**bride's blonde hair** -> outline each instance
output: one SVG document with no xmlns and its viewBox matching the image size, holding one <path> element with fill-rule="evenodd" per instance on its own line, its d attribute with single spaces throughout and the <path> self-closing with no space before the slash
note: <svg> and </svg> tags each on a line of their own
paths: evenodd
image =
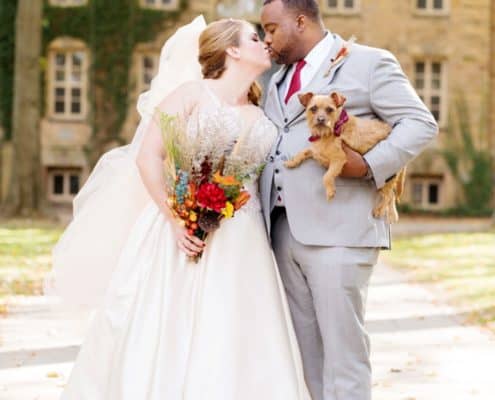
<svg viewBox="0 0 495 400">
<path fill-rule="evenodd" d="M 209 24 L 205 30 L 201 34 L 199 40 L 199 63 L 201 64 L 203 77 L 210 79 L 217 79 L 221 77 L 226 68 L 226 50 L 230 47 L 238 47 L 240 44 L 240 39 L 243 26 L 246 22 L 236 19 L 223 19 Z M 261 86 L 255 81 L 251 86 L 248 95 L 249 101 L 255 105 L 259 105 L 262 94 Z"/>
</svg>

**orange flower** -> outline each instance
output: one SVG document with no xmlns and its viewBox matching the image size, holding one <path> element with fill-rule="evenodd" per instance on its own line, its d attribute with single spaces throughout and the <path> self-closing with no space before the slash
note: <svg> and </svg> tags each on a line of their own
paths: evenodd
<svg viewBox="0 0 495 400">
<path fill-rule="evenodd" d="M 191 208 L 195 206 L 196 200 L 196 194 L 197 188 L 194 182 L 190 182 L 189 185 L 190 200 L 192 201 L 193 205 Z"/>
<path fill-rule="evenodd" d="M 234 202 L 234 208 L 236 211 L 238 210 L 248 202 L 251 196 L 250 195 L 247 191 L 242 191 L 239 195 Z"/>
<path fill-rule="evenodd" d="M 237 181 L 234 176 L 223 176 L 219 173 L 221 172 L 216 172 L 213 177 L 213 182 L 225 186 L 233 186 L 240 185 L 240 182 Z"/>
</svg>

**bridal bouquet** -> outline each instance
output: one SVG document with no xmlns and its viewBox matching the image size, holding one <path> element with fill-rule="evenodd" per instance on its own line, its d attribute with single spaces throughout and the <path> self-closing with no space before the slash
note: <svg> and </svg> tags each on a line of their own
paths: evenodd
<svg viewBox="0 0 495 400">
<path fill-rule="evenodd" d="M 261 170 L 262 162 L 253 150 L 253 146 L 246 146 L 249 134 L 234 141 L 230 132 L 226 132 L 225 126 L 213 117 L 203 126 L 199 126 L 194 137 L 188 136 L 185 120 L 160 112 L 160 124 L 166 156 L 164 166 L 168 197 L 168 205 L 176 217 L 180 219 L 190 234 L 204 241 L 210 233 L 218 228 L 223 218 L 232 218 L 238 210 L 248 202 L 250 196 L 243 184 Z M 193 260 L 198 262 L 200 255 Z"/>
</svg>

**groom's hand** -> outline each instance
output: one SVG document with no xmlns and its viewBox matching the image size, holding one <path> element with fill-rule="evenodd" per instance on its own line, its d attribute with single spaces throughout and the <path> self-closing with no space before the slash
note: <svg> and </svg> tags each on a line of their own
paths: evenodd
<svg viewBox="0 0 495 400">
<path fill-rule="evenodd" d="M 340 176 L 344 178 L 362 178 L 366 176 L 368 171 L 368 166 L 361 154 L 355 151 L 348 146 L 343 142 L 343 149 L 346 154 L 347 158 L 347 162 L 344 166 Z"/>
</svg>

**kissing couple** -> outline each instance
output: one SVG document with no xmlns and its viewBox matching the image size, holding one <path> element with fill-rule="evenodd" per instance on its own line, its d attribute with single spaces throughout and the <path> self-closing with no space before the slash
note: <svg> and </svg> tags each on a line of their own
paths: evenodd
<svg viewBox="0 0 495 400">
<path fill-rule="evenodd" d="M 206 24 L 201 16 L 178 30 L 162 48 L 159 71 L 148 91 L 139 97 L 138 108 L 142 118 L 131 144 L 104 153 L 74 201 L 74 217 L 53 250 L 54 266 L 46 281 L 46 292 L 58 293 L 66 302 L 94 307 L 95 314 L 60 399 L 69 400 L 371 400 L 370 342 L 364 324 L 367 287 L 380 250 L 391 247 L 388 221 L 371 215 L 379 190 L 437 135 L 437 123 L 411 86 L 394 56 L 388 51 L 347 42 L 324 27 L 316 0 L 265 0 L 260 14 L 265 39 L 261 39 L 253 26 L 244 20 L 225 19 Z M 162 166 L 166 159 L 161 128 L 155 117 L 157 112 L 180 116 L 186 123 L 184 133 L 190 141 L 199 136 L 215 141 L 219 132 L 233 141 L 244 137 L 247 151 L 262 167 L 243 185 L 251 198 L 231 219 L 227 219 L 204 241 L 191 234 L 180 222 L 169 206 Z M 347 97 L 346 110 L 361 117 L 380 119 L 394 128 L 389 136 L 363 155 L 346 148 L 347 162 L 336 182 L 336 196 L 328 202 L 321 180 L 325 170 L 311 159 L 296 169 L 286 169 L 285 162 L 308 145 L 309 131 L 298 93 L 328 94 L 336 90 Z M 270 68 L 272 59 L 282 67 L 272 76 L 261 105 L 261 90 L 255 80 Z M 202 254 L 197 264 L 189 258 Z"/>
</svg>

